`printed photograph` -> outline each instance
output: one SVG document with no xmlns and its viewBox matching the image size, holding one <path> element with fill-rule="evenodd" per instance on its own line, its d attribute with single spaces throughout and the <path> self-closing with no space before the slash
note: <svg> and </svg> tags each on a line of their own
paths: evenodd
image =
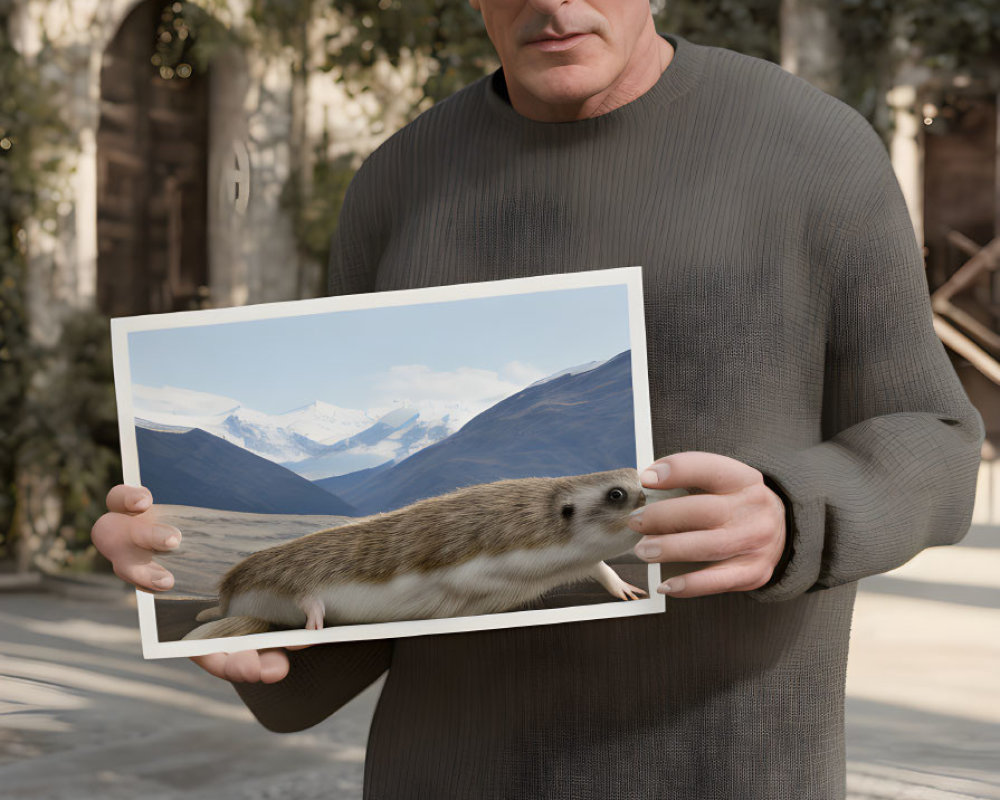
<svg viewBox="0 0 1000 800">
<path fill-rule="evenodd" d="M 297 643 L 391 635 L 408 635 L 656 611 L 662 598 L 650 596 L 650 566 L 631 554 L 639 536 L 626 527 L 629 514 L 646 502 L 635 468 L 651 458 L 639 268 L 486 284 L 386 293 L 389 305 L 370 295 L 115 320 L 116 373 L 126 471 L 134 453 L 135 478 L 154 496 L 153 520 L 182 531 L 181 547 L 157 557 L 177 577 L 171 591 L 139 598 L 152 607 L 142 631 L 158 645 L 182 643 L 185 655 L 221 650 L 215 639 L 308 631 Z M 458 623 L 427 628 L 429 621 Z"/>
</svg>

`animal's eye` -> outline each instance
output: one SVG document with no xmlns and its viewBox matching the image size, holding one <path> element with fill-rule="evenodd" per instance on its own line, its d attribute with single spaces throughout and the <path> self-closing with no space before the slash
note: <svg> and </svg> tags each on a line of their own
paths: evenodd
<svg viewBox="0 0 1000 800">
<path fill-rule="evenodd" d="M 574 513 L 575 509 L 572 504 L 566 504 L 562 506 L 561 513 L 564 519 L 568 519 L 572 517 Z"/>
<path fill-rule="evenodd" d="M 608 500 L 615 503 L 619 503 L 626 499 L 628 495 L 626 491 L 617 487 L 610 490 L 607 495 Z"/>
</svg>

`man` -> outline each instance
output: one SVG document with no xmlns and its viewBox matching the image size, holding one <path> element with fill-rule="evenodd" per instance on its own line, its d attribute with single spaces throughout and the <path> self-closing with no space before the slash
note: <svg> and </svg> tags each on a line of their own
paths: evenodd
<svg viewBox="0 0 1000 800">
<path fill-rule="evenodd" d="M 899 565 L 925 546 L 956 541 L 967 530 L 983 429 L 933 332 L 919 248 L 883 145 L 858 113 L 770 63 L 655 32 L 646 0 L 474 0 L 503 68 L 436 106 L 391 138 L 365 162 L 349 189 L 331 256 L 331 293 L 352 293 L 638 264 L 644 271 L 654 443 L 660 458 L 643 477 L 648 487 L 697 487 L 703 493 L 650 504 L 634 523 L 645 536 L 635 551 L 648 561 L 708 563 L 664 582 L 668 610 L 660 615 L 514 629 L 206 657 L 199 663 L 231 681 L 260 720 L 273 730 L 297 730 L 320 721 L 389 669 L 367 748 L 366 798 L 836 798 L 844 794 L 843 691 L 850 620 L 857 579 Z M 124 578 L 144 586 L 168 575 L 148 559 L 155 535 L 134 513 L 150 500 L 141 490 L 116 487 L 93 536 Z"/>
</svg>

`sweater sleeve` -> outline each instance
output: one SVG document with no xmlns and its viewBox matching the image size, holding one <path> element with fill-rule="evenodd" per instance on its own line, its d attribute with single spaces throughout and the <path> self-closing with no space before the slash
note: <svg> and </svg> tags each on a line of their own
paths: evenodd
<svg viewBox="0 0 1000 800">
<path fill-rule="evenodd" d="M 322 721 L 366 688 L 385 672 L 391 662 L 392 640 L 373 640 L 316 645 L 302 650 L 288 651 L 290 670 L 286 678 L 274 684 L 252 683 L 232 683 L 239 696 L 263 726 L 274 732 L 294 732 L 310 727 Z"/>
<path fill-rule="evenodd" d="M 860 199 L 869 210 L 856 224 L 840 231 L 831 253 L 821 442 L 799 451 L 769 453 L 756 465 L 785 500 L 789 542 L 783 567 L 768 584 L 749 594 L 760 601 L 785 600 L 811 590 L 832 587 L 895 568 L 928 546 L 955 543 L 969 530 L 984 431 L 981 418 L 967 398 L 941 342 L 935 335 L 922 256 L 899 184 L 884 150 L 869 198 Z"/>
</svg>

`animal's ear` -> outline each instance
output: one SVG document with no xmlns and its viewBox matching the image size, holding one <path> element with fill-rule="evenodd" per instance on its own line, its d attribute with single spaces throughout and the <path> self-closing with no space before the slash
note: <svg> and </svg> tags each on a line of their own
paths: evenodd
<svg viewBox="0 0 1000 800">
<path fill-rule="evenodd" d="M 568 503 L 562 506 L 561 513 L 563 518 L 568 520 L 572 517 L 575 511 L 575 505 Z"/>
</svg>

